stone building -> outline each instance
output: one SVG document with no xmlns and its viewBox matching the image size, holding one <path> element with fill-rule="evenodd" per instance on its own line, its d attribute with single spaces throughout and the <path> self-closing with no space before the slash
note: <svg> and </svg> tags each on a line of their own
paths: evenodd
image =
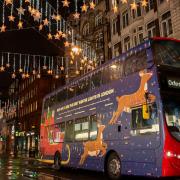
<svg viewBox="0 0 180 180">
<path fill-rule="evenodd" d="M 137 10 L 131 10 L 131 3 L 134 2 L 129 0 L 127 4 L 117 0 L 118 12 L 117 14 L 112 11 L 114 0 L 110 0 L 110 7 L 111 11 L 107 12 L 109 17 L 111 26 L 111 40 L 108 45 L 112 50 L 112 57 L 118 56 L 120 53 L 124 52 L 140 43 L 145 39 L 156 36 L 161 37 L 169 37 L 173 38 L 180 39 L 180 0 L 147 0 L 148 3 L 146 7 L 142 7 L 141 1 L 136 1 L 138 6 L 137 5 Z"/>
<path fill-rule="evenodd" d="M 81 41 L 89 42 L 96 51 L 98 63 L 100 64 L 114 57 L 143 42 L 147 38 L 156 36 L 161 37 L 169 37 L 173 38 L 180 39 L 180 0 L 146 0 L 147 4 L 147 7 L 142 7 L 142 0 L 136 0 L 137 6 L 136 10 L 131 10 L 131 4 L 135 1 L 131 0 L 127 0 L 127 3 L 125 3 L 121 0 L 94 0 L 96 6 L 94 10 L 88 9 L 88 12 L 82 13 L 77 27 L 76 23 L 76 29 L 81 36 Z M 116 3 L 118 10 L 115 14 L 113 10 L 114 5 Z M 89 51 L 85 49 L 86 53 Z M 89 1 L 86 1 L 88 5 Z"/>
</svg>

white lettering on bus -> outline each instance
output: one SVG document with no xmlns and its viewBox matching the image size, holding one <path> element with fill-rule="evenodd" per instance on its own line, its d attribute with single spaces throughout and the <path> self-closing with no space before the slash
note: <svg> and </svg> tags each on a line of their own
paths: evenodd
<svg viewBox="0 0 180 180">
<path fill-rule="evenodd" d="M 64 106 L 57 109 L 57 112 L 63 111 L 71 108 L 85 103 L 88 102 L 98 99 L 102 97 L 107 96 L 114 93 L 114 89 L 110 89 L 110 90 L 105 91 L 101 93 L 99 93 L 89 97 L 83 99 L 72 103 Z"/>
</svg>

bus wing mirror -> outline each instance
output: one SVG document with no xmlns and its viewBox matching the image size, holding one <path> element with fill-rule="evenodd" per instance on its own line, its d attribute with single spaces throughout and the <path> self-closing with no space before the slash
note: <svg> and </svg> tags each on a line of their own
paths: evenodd
<svg viewBox="0 0 180 180">
<path fill-rule="evenodd" d="M 142 108 L 143 119 L 148 120 L 150 117 L 149 106 L 146 104 L 144 104 Z"/>
</svg>

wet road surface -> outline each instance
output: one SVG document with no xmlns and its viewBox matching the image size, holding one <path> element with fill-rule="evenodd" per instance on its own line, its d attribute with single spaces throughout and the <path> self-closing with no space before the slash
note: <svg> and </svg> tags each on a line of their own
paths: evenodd
<svg viewBox="0 0 180 180">
<path fill-rule="evenodd" d="M 107 180 L 107 179 L 103 173 L 91 171 L 78 170 L 78 169 L 63 168 L 59 171 L 52 168 L 52 165 L 45 164 L 38 161 L 27 158 L 15 158 L 8 156 L 10 157 L 0 155 L 0 180 L 28 180 L 32 179 L 41 180 Z M 137 179 L 137 177 L 122 176 L 124 177 L 121 179 L 126 179 L 130 180 Z M 151 179 L 149 178 L 142 178 L 138 177 L 138 179 Z"/>
</svg>

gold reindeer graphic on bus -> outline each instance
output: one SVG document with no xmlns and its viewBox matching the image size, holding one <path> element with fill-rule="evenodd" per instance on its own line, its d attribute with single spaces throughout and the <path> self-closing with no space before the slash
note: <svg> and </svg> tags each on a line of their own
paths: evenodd
<svg viewBox="0 0 180 180">
<path fill-rule="evenodd" d="M 128 95 L 118 96 L 117 95 L 116 99 L 118 103 L 118 106 L 116 112 L 114 112 L 112 117 L 110 121 L 109 120 L 109 124 L 113 124 L 116 123 L 119 117 L 123 111 L 125 112 L 129 112 L 130 110 L 130 108 L 135 107 L 135 106 L 145 104 L 147 100 L 145 97 L 145 93 L 147 92 L 147 83 L 151 78 L 153 74 L 149 72 L 148 73 L 145 71 L 141 71 L 140 70 L 139 75 L 141 78 L 141 80 L 139 88 L 136 92 L 133 93 Z M 148 94 L 148 102 L 151 103 L 155 101 L 156 97 L 152 94 Z"/>
<path fill-rule="evenodd" d="M 107 146 L 107 144 L 103 142 L 103 132 L 105 128 L 105 125 L 98 125 L 98 130 L 97 139 L 93 141 L 88 141 L 84 143 L 83 142 L 84 147 L 84 151 L 82 155 L 81 154 L 81 158 L 79 164 L 82 165 L 88 156 L 98 156 L 100 153 L 101 151 L 101 155 L 99 156 L 104 156 L 106 152 Z"/>
</svg>

